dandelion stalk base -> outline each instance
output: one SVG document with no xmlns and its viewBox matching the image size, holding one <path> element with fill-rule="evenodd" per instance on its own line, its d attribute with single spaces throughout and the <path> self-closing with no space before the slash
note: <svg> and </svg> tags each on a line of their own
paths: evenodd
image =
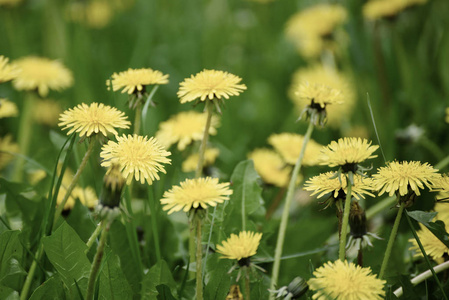
<svg viewBox="0 0 449 300">
<path fill-rule="evenodd" d="M 352 194 L 351 196 L 352 189 L 352 185 L 351 180 L 352 176 L 352 172 L 348 172 L 346 181 L 347 183 L 347 191 L 345 203 L 344 208 L 343 218 L 341 228 L 341 233 L 339 247 L 339 258 L 342 262 L 343 261 L 345 260 L 346 250 L 346 244 L 347 232 L 349 220 L 351 202 Z"/>
</svg>

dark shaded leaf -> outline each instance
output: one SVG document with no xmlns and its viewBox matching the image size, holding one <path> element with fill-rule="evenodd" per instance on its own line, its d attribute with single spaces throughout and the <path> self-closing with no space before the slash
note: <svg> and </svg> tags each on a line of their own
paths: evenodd
<svg viewBox="0 0 449 300">
<path fill-rule="evenodd" d="M 19 237 L 20 231 L 6 231 L 0 235 L 0 285 L 11 288 L 16 290 L 20 290 L 20 282 L 21 276 L 26 274 L 21 265 L 22 258 L 23 254 L 23 248 L 20 242 Z"/>
<path fill-rule="evenodd" d="M 173 278 L 172 274 L 167 264 L 164 260 L 160 260 L 156 265 L 154 265 L 144 277 L 142 283 L 142 299 L 152 300 L 154 299 L 158 299 L 159 292 L 157 286 L 161 285 L 165 285 L 169 287 L 172 293 L 175 293 L 176 289 L 176 283 Z"/>
<path fill-rule="evenodd" d="M 43 299 L 50 300 L 56 300 L 65 299 L 65 295 L 64 290 L 63 283 L 60 278 L 55 277 L 51 277 L 35 290 L 31 296 L 29 300 L 39 300 Z"/>
</svg>

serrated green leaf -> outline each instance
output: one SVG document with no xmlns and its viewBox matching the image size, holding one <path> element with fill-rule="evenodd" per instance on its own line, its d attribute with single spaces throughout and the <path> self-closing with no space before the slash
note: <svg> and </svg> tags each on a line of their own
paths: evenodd
<svg viewBox="0 0 449 300">
<path fill-rule="evenodd" d="M 437 215 L 437 212 L 427 212 L 416 210 L 414 211 L 408 212 L 408 215 L 412 218 L 426 226 L 427 226 L 429 222 L 431 222 L 433 218 Z"/>
<path fill-rule="evenodd" d="M 20 287 L 20 282 L 21 276 L 26 274 L 21 265 L 22 258 L 23 254 L 23 248 L 20 242 L 19 237 L 20 231 L 6 231 L 0 235 L 0 285 L 8 287 L 14 289 L 18 290 Z"/>
<path fill-rule="evenodd" d="M 448 247 L 449 247 L 449 234 L 446 232 L 445 225 L 442 221 L 438 220 L 434 222 L 430 222 L 437 214 L 437 212 L 411 211 L 413 212 L 407 212 L 408 215 L 412 218 L 419 222 L 429 229 L 438 239 Z"/>
<path fill-rule="evenodd" d="M 167 286 L 171 289 L 172 293 L 176 293 L 176 283 L 173 278 L 172 274 L 167 264 L 164 260 L 160 260 L 156 265 L 154 265 L 144 277 L 142 283 L 142 299 L 149 300 L 159 299 L 158 298 L 159 293 L 156 287 L 162 284 Z"/>
<path fill-rule="evenodd" d="M 54 277 L 51 277 L 42 284 L 34 291 L 29 300 L 39 300 L 43 299 L 50 300 L 56 300 L 65 299 L 65 294 L 64 290 L 63 283 L 59 277 L 58 278 Z"/>
<path fill-rule="evenodd" d="M 44 249 L 48 258 L 57 271 L 65 285 L 70 289 L 72 295 L 77 295 L 75 284 L 76 281 L 84 295 L 86 291 L 88 278 L 91 266 L 91 264 L 84 252 L 87 248 L 87 247 L 74 230 L 65 222 L 50 236 L 44 237 L 42 242 L 44 246 Z"/>
</svg>

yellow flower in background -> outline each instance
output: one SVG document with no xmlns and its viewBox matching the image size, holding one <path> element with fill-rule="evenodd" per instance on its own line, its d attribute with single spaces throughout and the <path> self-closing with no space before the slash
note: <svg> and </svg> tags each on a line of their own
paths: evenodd
<svg viewBox="0 0 449 300">
<path fill-rule="evenodd" d="M 378 279 L 376 275 L 371 273 L 371 268 L 363 268 L 347 261 L 336 260 L 335 262 L 328 262 L 313 272 L 314 277 L 308 281 L 309 289 L 315 292 L 311 299 L 324 300 L 332 299 L 339 300 L 359 299 L 368 300 L 380 300 L 384 298 L 385 292 L 383 289 L 386 281 Z"/>
<path fill-rule="evenodd" d="M 0 118 L 15 117 L 18 115 L 18 109 L 15 103 L 10 101 L 7 99 L 0 98 Z"/>
<path fill-rule="evenodd" d="M 268 139 L 268 143 L 275 148 L 275 149 L 282 157 L 288 164 L 295 165 L 299 157 L 302 146 L 304 139 L 305 138 L 301 135 L 293 133 L 282 133 L 271 135 Z M 317 165 L 319 162 L 320 151 L 324 147 L 313 140 L 311 138 L 307 144 L 303 160 L 303 165 L 310 166 Z"/>
<path fill-rule="evenodd" d="M 200 141 L 202 140 L 207 120 L 207 114 L 193 111 L 187 111 L 185 112 L 181 112 L 173 116 L 168 120 L 160 123 L 158 131 L 155 136 L 161 143 L 167 149 L 177 142 L 178 150 L 182 151 L 190 144 L 195 141 Z M 216 128 L 219 126 L 219 116 L 212 116 L 211 123 L 209 130 L 209 135 L 215 135 L 217 132 Z"/>
<path fill-rule="evenodd" d="M 343 95 L 341 91 L 332 88 L 324 84 L 316 83 L 305 82 L 301 84 L 295 94 L 302 100 L 304 106 L 310 106 L 319 105 L 323 109 L 330 104 L 343 104 Z"/>
<path fill-rule="evenodd" d="M 86 5 L 85 10 L 85 20 L 88 27 L 99 29 L 106 27 L 111 21 L 114 15 L 113 9 L 109 1 L 91 1 Z"/>
<path fill-rule="evenodd" d="M 58 125 L 59 119 L 60 114 L 62 113 L 62 109 L 61 104 L 57 101 L 50 99 L 43 99 L 37 100 L 34 104 L 34 110 L 33 114 L 35 122 L 39 124 L 45 125 L 50 127 L 54 127 Z"/>
<path fill-rule="evenodd" d="M 17 77 L 20 73 L 20 69 L 17 65 L 13 64 L 9 64 L 9 58 L 6 57 L 2 55 L 0 55 L 0 83 L 5 82 L 12 80 Z M 0 1 L 0 5 L 2 4 L 1 0 Z"/>
<path fill-rule="evenodd" d="M 15 6 L 21 3 L 24 0 L 0 0 L 0 6 Z"/>
<path fill-rule="evenodd" d="M 229 183 L 219 183 L 218 178 L 204 177 L 206 178 L 187 179 L 178 186 L 174 186 L 170 190 L 165 192 L 162 199 L 160 200 L 164 211 L 168 210 L 168 214 L 182 210 L 185 212 L 198 208 L 207 209 L 209 206 L 214 207 L 219 203 L 223 203 L 224 201 L 228 200 L 233 191 L 229 189 Z"/>
<path fill-rule="evenodd" d="M 329 167 L 344 166 L 350 164 L 357 164 L 369 159 L 377 157 L 377 155 L 372 154 L 380 147 L 376 145 L 373 145 L 365 139 L 355 138 L 348 138 L 340 138 L 337 142 L 333 141 L 328 145 L 322 149 L 320 159 L 320 165 L 328 165 Z"/>
<path fill-rule="evenodd" d="M 31 91 L 36 90 L 41 97 L 47 97 L 49 90 L 55 90 L 60 91 L 73 85 L 73 77 L 71 71 L 65 67 L 62 63 L 56 60 L 51 60 L 46 58 L 30 56 L 19 59 L 15 62 L 21 70 L 17 78 L 14 79 L 13 84 L 14 88 L 20 91 L 20 90 Z"/>
<path fill-rule="evenodd" d="M 365 3 L 363 7 L 363 16 L 369 20 L 374 20 L 382 18 L 386 18 L 393 17 L 398 14 L 404 10 L 408 7 L 415 5 L 423 4 L 427 2 L 427 0 L 372 0 Z"/>
<path fill-rule="evenodd" d="M 356 98 L 355 88 L 352 82 L 348 76 L 340 72 L 328 69 L 320 65 L 314 65 L 307 68 L 302 68 L 293 73 L 292 82 L 288 92 L 289 97 L 293 102 L 298 111 L 301 112 L 310 104 L 310 99 L 308 99 L 300 92 L 298 93 L 300 87 L 306 88 L 307 84 L 325 87 L 330 91 L 338 91 L 341 93 L 336 99 L 339 104 L 326 106 L 327 124 L 332 127 L 338 127 L 344 121 L 349 119 L 355 106 Z"/>
<path fill-rule="evenodd" d="M 35 185 L 44 179 L 47 175 L 46 171 L 45 171 L 41 169 L 36 169 L 38 170 L 32 170 L 28 172 L 28 181 L 29 181 L 31 185 Z"/>
<path fill-rule="evenodd" d="M 304 185 L 304 190 L 313 192 L 311 196 L 318 194 L 316 198 L 320 198 L 325 195 L 332 193 L 332 197 L 336 199 L 339 198 L 346 198 L 347 188 L 347 180 L 346 176 L 341 176 L 339 179 L 336 172 L 327 172 L 313 177 L 306 181 Z M 352 195 L 356 200 L 365 199 L 365 195 L 374 196 L 371 192 L 373 190 L 373 186 L 372 179 L 354 173 L 354 182 L 351 187 Z M 344 195 L 339 194 L 343 193 Z"/>
<path fill-rule="evenodd" d="M 138 92 L 145 92 L 145 87 L 151 85 L 156 85 L 167 84 L 169 75 L 165 75 L 161 72 L 150 68 L 134 69 L 129 68 L 127 71 L 112 74 L 112 80 L 107 80 L 106 84 L 109 86 L 112 84 L 113 91 L 116 91 L 122 89 L 121 93 L 126 93 L 130 94 Z"/>
<path fill-rule="evenodd" d="M 69 210 L 73 209 L 76 203 L 76 198 L 85 206 L 92 209 L 96 206 L 98 202 L 98 198 L 93 188 L 89 187 L 84 189 L 78 186 L 73 189 L 73 190 L 65 205 L 64 206 L 64 210 Z M 63 185 L 62 187 L 61 185 L 57 200 L 57 206 L 61 203 L 65 195 L 66 189 Z"/>
<path fill-rule="evenodd" d="M 19 153 L 19 148 L 18 144 L 17 144 L 12 141 L 12 137 L 11 135 L 7 135 L 1 138 L 0 139 L 0 170 L 2 169 L 11 162 L 14 158 L 15 157 L 11 154 L 5 152 L 18 153 Z"/>
<path fill-rule="evenodd" d="M 126 179 L 129 185 L 134 177 L 136 181 L 140 181 L 142 184 L 146 181 L 150 186 L 154 180 L 160 180 L 158 172 L 166 173 L 163 164 L 170 164 L 171 160 L 167 157 L 172 154 L 165 150 L 154 137 L 150 138 L 136 135 L 124 135 L 116 137 L 118 142 L 110 141 L 102 147 L 100 155 L 103 160 L 101 166 L 106 167 L 110 167 L 115 164 L 119 165 L 124 178 Z"/>
<path fill-rule="evenodd" d="M 125 119 L 127 119 L 123 112 L 122 112 L 113 107 L 108 106 L 101 103 L 95 103 L 95 102 L 88 105 L 83 103 L 71 109 L 69 109 L 60 115 L 60 123 L 58 124 L 63 130 L 70 129 L 67 134 L 68 136 L 74 132 L 78 132 L 80 137 L 84 136 L 89 137 L 93 134 L 97 134 L 100 133 L 106 136 L 110 133 L 117 135 L 118 133 L 115 128 L 122 128 L 127 129 L 131 123 Z"/>
<path fill-rule="evenodd" d="M 222 245 L 216 245 L 216 252 L 223 255 L 219 258 L 232 259 L 239 260 L 249 258 L 257 253 L 258 246 L 262 237 L 262 233 L 257 233 L 249 231 L 243 231 L 238 234 L 240 235 L 233 234 L 225 241 L 222 242 Z"/>
<path fill-rule="evenodd" d="M 273 150 L 261 148 L 253 151 L 248 155 L 248 158 L 253 160 L 255 169 L 265 183 L 274 185 L 280 187 L 287 187 L 289 183 L 291 174 L 292 168 L 291 166 L 287 165 L 280 155 Z"/>
<path fill-rule="evenodd" d="M 386 192 L 391 196 L 396 192 L 398 192 L 400 196 L 404 196 L 408 194 L 410 189 L 417 195 L 420 196 L 420 189 L 424 189 L 424 185 L 430 188 L 432 183 L 440 177 L 437 170 L 427 163 L 422 164 L 420 161 L 406 161 L 400 162 L 394 161 L 388 163 L 386 167 L 382 167 L 378 168 L 378 172 L 372 176 L 374 180 L 374 188 L 379 191 L 379 196 Z"/>
<path fill-rule="evenodd" d="M 444 201 L 448 202 L 449 200 L 449 176 L 448 174 L 444 174 L 444 175 L 437 178 L 432 181 L 431 191 L 434 192 L 439 192 L 435 199 L 438 201 Z"/>
<path fill-rule="evenodd" d="M 230 96 L 237 96 L 247 88 L 246 85 L 240 83 L 242 79 L 237 76 L 224 71 L 210 70 L 206 70 L 206 69 L 188 78 L 181 82 L 179 90 L 177 94 L 181 103 L 191 102 L 197 99 L 204 101 L 208 99 L 211 100 L 215 98 L 220 99 L 224 98 L 228 100 Z"/>
<path fill-rule="evenodd" d="M 446 113 L 445 119 L 446 123 L 449 123 L 449 106 L 448 109 L 447 107 L 445 111 Z"/>
<path fill-rule="evenodd" d="M 198 165 L 199 156 L 198 152 L 188 156 L 184 162 L 182 164 L 182 171 L 188 173 L 186 172 L 191 172 L 196 170 L 197 165 Z M 215 148 L 206 148 L 204 155 L 203 167 L 209 166 L 213 164 L 214 164 L 215 161 L 219 154 L 219 149 Z"/>
<path fill-rule="evenodd" d="M 318 56 L 325 47 L 326 42 L 326 38 L 331 36 L 335 29 L 346 21 L 347 17 L 347 13 L 343 6 L 335 4 L 334 5 L 326 4 L 317 4 L 319 5 L 312 6 L 295 14 L 288 20 L 285 31 L 287 38 L 295 44 L 301 54 L 306 57 L 313 57 Z"/>
</svg>

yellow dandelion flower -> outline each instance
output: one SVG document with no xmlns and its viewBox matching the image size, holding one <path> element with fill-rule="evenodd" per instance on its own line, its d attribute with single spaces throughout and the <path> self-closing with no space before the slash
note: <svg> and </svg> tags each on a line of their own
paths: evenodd
<svg viewBox="0 0 449 300">
<path fill-rule="evenodd" d="M 237 96 L 247 88 L 245 84 L 239 84 L 242 79 L 237 76 L 224 71 L 210 70 L 206 70 L 206 69 L 188 78 L 181 82 L 179 90 L 177 94 L 181 103 L 191 102 L 199 98 L 201 101 L 210 100 L 215 98 L 220 99 L 224 98 L 229 100 L 229 96 Z"/>
<path fill-rule="evenodd" d="M 309 106 L 313 107 L 319 105 L 322 109 L 326 108 L 326 105 L 333 104 L 343 104 L 343 95 L 341 91 L 332 88 L 324 84 L 316 83 L 305 82 L 300 85 L 296 93 L 303 102 L 304 106 Z"/>
<path fill-rule="evenodd" d="M 305 138 L 301 135 L 293 133 L 281 133 L 271 135 L 268 139 L 268 143 L 273 146 L 276 150 L 288 164 L 295 165 L 299 157 L 302 146 L 304 139 Z M 307 144 L 303 160 L 303 165 L 307 166 L 311 166 L 319 164 L 319 159 L 320 151 L 324 147 L 313 140 L 311 138 Z"/>
<path fill-rule="evenodd" d="M 238 234 L 240 235 L 233 234 L 225 241 L 222 242 L 222 245 L 216 245 L 216 252 L 223 255 L 219 258 L 232 259 L 239 260 L 248 258 L 255 255 L 256 253 L 262 237 L 262 233 L 257 233 L 249 231 L 243 231 Z"/>
<path fill-rule="evenodd" d="M 347 181 L 346 176 L 341 176 L 339 179 L 336 172 L 327 172 L 313 177 L 306 181 L 304 185 L 304 190 L 310 191 L 314 192 L 310 195 L 312 196 L 318 194 L 318 199 L 325 195 L 331 193 L 335 199 L 342 197 L 340 196 L 346 197 L 347 189 Z M 352 192 L 351 194 L 356 200 L 365 199 L 365 195 L 374 196 L 371 192 L 373 190 L 372 183 L 372 179 L 356 174 L 354 174 L 354 183 L 351 188 Z M 344 195 L 339 194 L 343 193 Z"/>
<path fill-rule="evenodd" d="M 43 169 L 39 169 L 37 170 L 31 170 L 28 174 L 28 179 L 31 185 L 35 185 L 45 178 L 47 175 L 46 171 L 42 170 Z"/>
<path fill-rule="evenodd" d="M 53 127 L 57 126 L 59 121 L 58 122 L 59 117 L 62 112 L 61 104 L 57 101 L 50 99 L 42 99 L 36 101 L 34 105 L 34 109 L 33 116 L 36 123 L 48 126 Z"/>
<path fill-rule="evenodd" d="M 100 155 L 103 160 L 101 166 L 106 167 L 110 167 L 114 164 L 118 164 L 122 173 L 128 184 L 130 184 L 133 178 L 143 184 L 145 180 L 151 185 L 154 180 L 160 180 L 158 172 L 166 173 L 163 164 L 170 164 L 171 160 L 167 158 L 171 153 L 164 150 L 155 137 L 150 138 L 136 135 L 124 135 L 116 137 L 118 142 L 110 141 L 102 147 Z"/>
<path fill-rule="evenodd" d="M 386 192 L 391 196 L 397 191 L 401 197 L 407 195 L 410 188 L 416 195 L 420 196 L 420 189 L 423 189 L 425 184 L 429 188 L 431 187 L 431 183 L 439 177 L 438 170 L 433 168 L 432 166 L 427 163 L 422 164 L 421 162 L 415 161 L 406 161 L 400 162 L 394 161 L 388 163 L 386 167 L 379 167 L 377 173 L 373 175 L 373 185 L 374 189 L 379 191 L 379 196 Z"/>
<path fill-rule="evenodd" d="M 17 78 L 14 79 L 13 84 L 14 88 L 18 90 L 25 90 L 29 91 L 36 90 L 41 97 L 46 97 L 50 89 L 59 91 L 70 87 L 73 83 L 73 78 L 72 74 L 63 64 L 56 60 L 52 60 L 45 58 L 30 56 L 18 60 L 15 62 L 21 70 Z"/>
<path fill-rule="evenodd" d="M 182 171 L 188 173 L 186 172 L 191 172 L 196 170 L 197 165 L 198 165 L 199 156 L 198 152 L 187 157 L 185 161 L 182 164 Z M 215 148 L 206 148 L 204 155 L 203 167 L 210 166 L 210 165 L 214 164 L 215 161 L 219 154 L 219 149 Z"/>
<path fill-rule="evenodd" d="M 95 191 L 92 187 L 89 186 L 85 188 L 77 187 L 72 191 L 72 197 L 75 199 L 79 199 L 81 203 L 82 204 L 87 207 L 91 209 L 95 208 L 98 202 L 98 198 Z"/>
<path fill-rule="evenodd" d="M 423 247 L 424 247 L 426 254 L 432 258 L 432 259 L 438 263 L 442 263 L 445 259 L 443 257 L 449 254 L 449 248 L 442 242 L 428 229 L 420 223 L 420 227 L 421 229 L 417 231 L 417 234 Z M 415 252 L 415 257 L 422 257 L 422 253 L 415 239 L 408 239 L 413 245 L 408 249 Z M 447 219 L 443 222 L 445 222 L 445 231 L 449 231 L 449 227 L 446 224 L 449 224 L 449 220 Z"/>
<path fill-rule="evenodd" d="M 298 49 L 299 52 L 306 57 L 314 57 L 319 55 L 323 49 L 325 44 L 325 38 L 331 36 L 335 29 L 346 21 L 347 17 L 347 13 L 343 6 L 339 5 L 320 4 L 308 8 L 295 14 L 288 20 L 285 32 L 288 39 L 294 43 Z"/>
<path fill-rule="evenodd" d="M 178 143 L 177 148 L 182 151 L 191 143 L 194 141 L 200 141 L 202 140 L 207 120 L 207 114 L 193 111 L 189 111 L 185 112 L 181 112 L 173 116 L 167 121 L 160 123 L 158 131 L 155 136 L 167 150 L 172 144 Z M 216 129 L 219 125 L 219 116 L 212 116 L 211 123 L 209 130 L 209 135 L 214 135 L 217 133 Z"/>
<path fill-rule="evenodd" d="M 314 94 L 309 94 L 308 98 L 303 96 L 305 95 L 300 92 L 298 94 L 299 86 L 305 88 L 308 84 L 313 86 L 322 87 L 327 93 L 332 95 L 332 91 L 336 95 L 339 90 L 339 96 L 333 99 L 337 100 L 338 105 L 330 105 L 326 107 L 327 124 L 332 127 L 338 127 L 345 120 L 349 119 L 355 105 L 356 99 L 356 94 L 354 85 L 351 79 L 346 74 L 333 70 L 328 69 L 320 65 L 314 65 L 307 68 L 301 68 L 294 73 L 288 93 L 289 97 L 293 102 L 298 112 L 302 112 L 310 103 L 311 97 Z"/>
<path fill-rule="evenodd" d="M 187 179 L 183 182 L 180 183 L 180 186 L 175 186 L 170 190 L 165 192 L 162 199 L 160 200 L 164 211 L 169 210 L 168 214 L 182 210 L 185 212 L 199 208 L 205 209 L 210 206 L 215 207 L 218 203 L 222 203 L 227 200 L 229 200 L 229 196 L 233 193 L 229 188 L 230 183 L 218 183 L 218 178 L 205 177 L 207 178 Z"/>
<path fill-rule="evenodd" d="M 85 20 L 88 27 L 99 29 L 106 27 L 111 21 L 114 15 L 113 9 L 111 5 L 108 1 L 92 1 L 87 4 L 85 8 Z"/>
<path fill-rule="evenodd" d="M 289 183 L 292 169 L 292 167 L 286 164 L 279 154 L 274 151 L 269 149 L 265 149 L 261 148 L 253 151 L 248 155 L 248 158 L 253 160 L 255 169 L 265 183 L 272 184 L 279 187 L 287 187 Z"/>
<path fill-rule="evenodd" d="M 156 85 L 167 84 L 169 75 L 165 75 L 161 72 L 150 68 L 134 69 L 129 68 L 127 71 L 112 74 L 112 80 L 107 80 L 107 84 L 108 86 L 112 84 L 113 91 L 116 91 L 122 89 L 121 93 L 126 93 L 130 94 L 138 92 L 145 92 L 145 87 L 151 85 Z"/>
<path fill-rule="evenodd" d="M 327 262 L 321 267 L 315 270 L 313 274 L 315 278 L 311 278 L 308 282 L 310 290 L 315 292 L 311 299 L 325 300 L 329 299 L 342 300 L 356 299 L 373 300 L 379 300 L 384 298 L 385 292 L 383 289 L 386 281 L 378 279 L 376 275 L 371 273 L 371 268 L 363 268 L 352 263 L 345 261 L 338 260 L 334 262 Z"/>
<path fill-rule="evenodd" d="M 18 144 L 17 144 L 12 141 L 12 137 L 11 135 L 7 135 L 2 138 L 0 138 L 0 170 L 4 168 L 9 163 L 14 159 L 13 155 L 6 152 L 16 153 L 19 153 L 19 148 Z"/>
<path fill-rule="evenodd" d="M 445 111 L 446 112 L 445 121 L 447 123 L 449 123 L 449 107 L 447 107 Z"/>
<path fill-rule="evenodd" d="M 20 69 L 17 65 L 13 64 L 8 64 L 9 60 L 6 56 L 0 55 L 0 83 L 4 82 L 9 81 L 17 77 L 20 73 Z M 0 0 L 0 5 L 2 4 Z"/>
<path fill-rule="evenodd" d="M 445 202 L 449 201 L 449 176 L 448 174 L 444 174 L 444 175 L 437 178 L 433 180 L 431 190 L 433 192 L 439 192 L 435 199 L 438 201 L 445 201 Z"/>
<path fill-rule="evenodd" d="M 333 141 L 328 145 L 322 149 L 322 153 L 320 159 L 320 165 L 327 165 L 331 167 L 350 165 L 360 163 L 368 159 L 374 158 L 378 156 L 372 154 L 380 147 L 376 145 L 373 145 L 365 139 L 355 138 L 348 138 L 340 138 L 337 142 Z"/>
<path fill-rule="evenodd" d="M 10 101 L 6 99 L 0 98 L 0 118 L 15 117 L 18 115 L 18 109 L 15 103 Z"/>
<path fill-rule="evenodd" d="M 95 103 L 95 102 L 88 105 L 83 103 L 71 109 L 69 109 L 60 115 L 60 122 L 58 125 L 61 127 L 65 126 L 62 130 L 70 129 L 67 134 L 68 136 L 74 132 L 79 133 L 80 137 L 84 136 L 89 137 L 93 134 L 102 133 L 105 137 L 109 133 L 118 134 L 115 128 L 122 128 L 127 129 L 131 123 L 125 119 L 127 119 L 123 112 L 122 112 L 113 107 L 108 106 L 101 103 Z"/>
<path fill-rule="evenodd" d="M 24 0 L 0 0 L 0 6 L 15 6 L 21 3 Z"/>
<path fill-rule="evenodd" d="M 393 17 L 397 15 L 408 7 L 415 5 L 427 3 L 427 0 L 371 0 L 366 3 L 363 7 L 363 15 L 369 20 L 374 20 L 382 18 L 389 18 Z"/>
</svg>

